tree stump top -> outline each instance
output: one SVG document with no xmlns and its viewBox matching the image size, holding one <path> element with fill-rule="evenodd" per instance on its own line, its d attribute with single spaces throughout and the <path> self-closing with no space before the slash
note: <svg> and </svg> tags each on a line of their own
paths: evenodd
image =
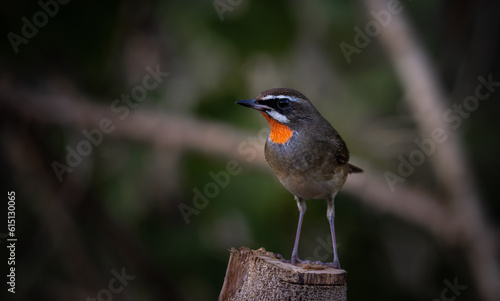
<svg viewBox="0 0 500 301">
<path fill-rule="evenodd" d="M 226 300 L 315 300 L 319 301 L 323 300 L 346 301 L 346 271 L 337 269 L 320 264 L 312 263 L 295 265 L 282 261 L 279 256 L 262 248 L 257 250 L 242 247 L 238 250 L 232 249 L 222 290 L 219 297 L 219 301 Z"/>
</svg>

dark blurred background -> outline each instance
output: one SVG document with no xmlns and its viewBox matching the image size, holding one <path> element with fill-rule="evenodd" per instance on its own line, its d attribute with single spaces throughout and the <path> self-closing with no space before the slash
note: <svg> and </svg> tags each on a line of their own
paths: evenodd
<svg viewBox="0 0 500 301">
<path fill-rule="evenodd" d="M 261 115 L 234 105 L 234 101 L 256 97 L 261 91 L 275 87 L 291 87 L 304 93 L 341 134 L 350 148 L 352 162 L 367 171 L 351 176 L 336 200 L 336 225 L 341 265 L 348 273 L 349 300 L 484 300 L 499 301 L 499 196 L 497 173 L 500 169 L 498 128 L 500 65 L 500 4 L 495 1 L 402 1 L 386 28 L 404 22 L 414 43 L 407 46 L 408 58 L 390 49 L 406 37 L 375 32 L 366 36 L 366 27 L 373 19 L 373 4 L 388 8 L 386 1 L 263 1 L 259 0 L 173 1 L 3 1 L 0 11 L 2 38 L 0 54 L 0 86 L 2 201 L 1 255 L 2 275 L 9 274 L 6 234 L 8 191 L 15 191 L 16 294 L 8 292 L 8 277 L 2 278 L 1 300 L 216 300 L 222 285 L 231 247 L 264 248 L 290 258 L 298 214 L 293 196 L 280 185 L 263 159 L 263 145 L 268 127 Z M 420 100 L 411 96 L 407 85 L 422 79 L 440 92 L 439 106 L 425 108 L 429 116 L 456 109 L 469 96 L 478 94 L 479 77 L 494 83 L 480 89 L 489 96 L 469 104 L 470 111 L 454 111 L 443 124 L 453 126 L 449 141 L 440 145 L 406 176 L 397 171 L 402 158 L 419 149 L 414 140 L 432 137 L 425 131 L 426 119 L 414 111 Z M 332 261 L 325 201 L 309 201 L 299 248 L 302 258 Z M 418 76 L 413 68 L 400 69 L 413 56 L 425 62 L 433 77 Z M 456 162 L 441 152 L 448 143 L 460 156 Z M 386 172 L 396 175 L 395 191 L 391 191 Z M 353 52 L 346 56 L 341 46 L 348 44 Z M 462 174 L 456 176 L 457 165 L 463 167 Z"/>
</svg>

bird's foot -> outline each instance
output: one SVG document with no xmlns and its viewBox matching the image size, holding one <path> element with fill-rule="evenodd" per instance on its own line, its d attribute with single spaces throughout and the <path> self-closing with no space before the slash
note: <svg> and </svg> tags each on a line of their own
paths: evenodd
<svg viewBox="0 0 500 301">
<path fill-rule="evenodd" d="M 292 256 L 291 260 L 288 260 L 284 258 L 281 254 L 276 254 L 278 259 L 279 259 L 283 262 L 292 264 L 293 265 L 297 265 L 303 263 L 310 262 L 308 261 L 304 261 L 300 260 L 297 254 L 292 254 Z"/>
<path fill-rule="evenodd" d="M 307 269 L 324 269 L 328 267 L 337 269 L 341 269 L 340 264 L 338 260 L 334 261 L 335 262 L 324 263 L 320 261 L 302 260 L 297 256 L 292 255 L 291 261 L 284 258 L 281 254 L 276 254 L 276 257 L 279 259 L 283 262 L 287 263 Z"/>
<path fill-rule="evenodd" d="M 325 263 L 323 264 L 329 267 L 332 267 L 336 269 L 341 269 L 340 264 L 341 263 L 337 260 L 333 260 L 335 261 L 329 263 Z"/>
<path fill-rule="evenodd" d="M 324 269 L 324 267 L 320 267 L 324 264 L 319 261 L 314 261 L 314 262 L 310 260 L 302 260 L 297 256 L 293 256 L 292 254 L 292 257 L 290 261 L 284 260 L 284 261 L 292 264 L 293 265 L 308 269 Z"/>
</svg>

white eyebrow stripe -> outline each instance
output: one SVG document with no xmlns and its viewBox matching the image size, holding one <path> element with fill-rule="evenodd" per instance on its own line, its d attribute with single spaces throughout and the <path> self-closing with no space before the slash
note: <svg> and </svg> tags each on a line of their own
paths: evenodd
<svg viewBox="0 0 500 301">
<path fill-rule="evenodd" d="M 298 102 L 299 100 L 299 99 L 293 96 L 283 95 L 267 95 L 261 98 L 263 100 L 267 100 L 275 98 L 284 98 L 288 99 L 293 102 Z"/>
<path fill-rule="evenodd" d="M 289 120 L 286 116 L 281 114 L 276 111 L 272 110 L 266 111 L 267 115 L 268 114 L 277 121 L 284 124 L 289 122 Z"/>
</svg>

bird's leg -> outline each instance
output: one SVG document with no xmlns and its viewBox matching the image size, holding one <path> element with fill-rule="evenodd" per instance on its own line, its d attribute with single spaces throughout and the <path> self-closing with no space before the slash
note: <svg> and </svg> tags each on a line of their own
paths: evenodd
<svg viewBox="0 0 500 301">
<path fill-rule="evenodd" d="M 335 215 L 334 200 L 335 195 L 332 196 L 332 197 L 327 200 L 327 216 L 330 226 L 333 248 L 334 255 L 333 262 L 333 267 L 339 269 L 340 269 L 340 265 L 338 257 L 336 241 L 334 222 Z"/>
<path fill-rule="evenodd" d="M 294 246 L 291 260 L 292 264 L 296 264 L 299 260 L 298 255 L 298 247 L 300 235 L 303 219 L 306 209 L 306 205 L 305 200 L 299 197 L 295 196 L 300 215 L 299 214 L 299 219 Z"/>
</svg>

